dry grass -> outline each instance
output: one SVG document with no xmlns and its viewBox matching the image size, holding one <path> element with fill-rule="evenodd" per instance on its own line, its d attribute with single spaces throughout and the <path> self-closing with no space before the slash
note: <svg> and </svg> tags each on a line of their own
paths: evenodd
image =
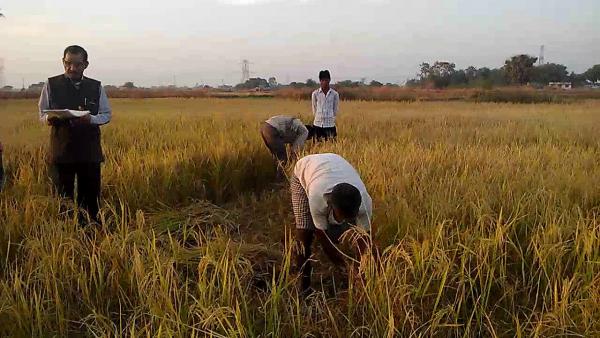
<svg viewBox="0 0 600 338">
<path fill-rule="evenodd" d="M 336 87 L 342 99 L 347 100 L 388 101 L 416 102 L 447 101 L 487 102 L 506 103 L 568 103 L 588 99 L 600 99 L 600 90 L 577 89 L 571 91 L 549 90 L 539 90 L 527 87 L 506 87 L 494 89 L 464 88 L 442 89 L 427 89 L 385 86 L 383 87 Z M 285 88 L 274 92 L 275 96 L 281 98 L 310 100 L 313 89 L 309 88 L 296 89 L 292 88 Z"/>
<path fill-rule="evenodd" d="M 600 336 L 600 274 L 600 101 L 587 101 L 571 104 L 539 104 L 343 102 L 339 143 L 308 147 L 307 152 L 331 151 L 343 155 L 358 168 L 374 199 L 377 242 L 385 249 L 379 270 L 368 258 L 361 263 L 360 275 L 348 275 L 332 270 L 326 260 L 317 264 L 318 292 L 306 302 L 299 300 L 289 261 L 289 231 L 294 227 L 285 185 L 273 184 L 274 169 L 257 131 L 261 120 L 273 114 L 301 114 L 307 120 L 308 102 L 271 99 L 129 99 L 113 100 L 114 121 L 102 129 L 107 159 L 103 171 L 103 229 L 79 230 L 68 216 L 58 214 L 58 202 L 50 196 L 44 156 L 48 129 L 37 124 L 34 100 L 0 101 L 0 134 L 6 148 L 8 183 L 0 198 L 0 335 L 17 336 L 89 335 L 108 336 L 142 336 L 284 337 L 308 335 L 341 337 L 360 336 Z"/>
<path fill-rule="evenodd" d="M 428 89 L 386 86 L 380 87 L 362 86 L 364 87 L 336 87 L 342 100 L 420 102 L 451 101 L 510 103 L 571 103 L 583 100 L 594 99 L 600 99 L 600 90 L 595 90 L 580 88 L 569 91 L 555 90 L 551 89 L 541 90 L 530 87 L 501 87 L 493 89 L 465 88 L 435 89 Z M 316 88 L 297 88 L 283 87 L 278 89 L 263 91 L 259 90 L 225 91 L 207 88 L 158 88 L 154 89 L 136 88 L 132 89 L 110 88 L 106 91 L 110 98 L 127 98 L 134 99 L 157 98 L 267 98 L 272 97 L 301 100 L 310 100 L 312 91 Z M 0 91 L 0 99 L 34 99 L 39 97 L 39 90 L 13 91 Z"/>
</svg>

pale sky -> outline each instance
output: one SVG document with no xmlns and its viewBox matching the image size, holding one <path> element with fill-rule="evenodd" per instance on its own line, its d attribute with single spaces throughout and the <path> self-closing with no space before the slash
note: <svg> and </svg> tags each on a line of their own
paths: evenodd
<svg viewBox="0 0 600 338">
<path fill-rule="evenodd" d="M 538 55 L 541 44 L 546 46 L 546 61 L 566 64 L 570 71 L 581 72 L 600 61 L 600 0 L 592 0 L 354 0 L 173 0 L 161 2 L 138 0 L 69 1 L 65 0 L 0 0 L 0 7 L 7 18 L 0 20 L 0 58 L 4 58 L 5 83 L 19 87 L 24 77 L 26 84 L 40 81 L 62 72 L 61 60 L 63 48 L 71 44 L 80 44 L 88 50 L 91 64 L 86 74 L 108 84 L 120 84 L 131 81 L 144 86 L 173 84 L 175 77 L 178 85 L 238 83 L 241 77 L 241 60 L 251 60 L 251 76 L 274 77 L 283 83 L 316 79 L 320 69 L 330 69 L 334 81 L 365 78 L 388 82 L 402 82 L 415 75 L 420 62 L 441 60 L 455 62 L 459 68 L 474 66 L 500 67 L 508 56 L 523 53 Z"/>
</svg>

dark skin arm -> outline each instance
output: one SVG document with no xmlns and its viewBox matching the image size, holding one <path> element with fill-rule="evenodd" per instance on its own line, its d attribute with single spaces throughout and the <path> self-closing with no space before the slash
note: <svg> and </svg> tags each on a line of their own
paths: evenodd
<svg viewBox="0 0 600 338">
<path fill-rule="evenodd" d="M 89 115 L 85 115 L 85 116 L 78 118 L 64 121 L 59 119 L 55 117 L 49 117 L 47 120 L 47 124 L 50 126 L 57 126 L 69 124 L 72 125 L 86 125 L 91 123 L 91 116 Z M 85 110 L 80 105 L 79 110 Z"/>
<path fill-rule="evenodd" d="M 375 261 L 378 265 L 380 261 L 380 258 L 379 251 L 376 245 L 372 242 L 372 238 L 367 236 L 362 236 L 356 240 L 357 242 L 357 246 L 356 248 L 358 257 L 368 253 L 370 249 L 372 255 L 375 260 Z"/>
<path fill-rule="evenodd" d="M 324 251 L 330 260 L 335 264 L 339 266 L 345 265 L 344 257 L 342 255 L 335 245 L 332 242 L 327 235 L 323 230 L 315 229 L 315 235 L 317 239 L 320 243 Z"/>
<path fill-rule="evenodd" d="M 336 241 L 332 240 L 326 233 L 325 231 L 318 229 L 314 229 L 314 236 L 316 237 L 328 258 L 338 267 L 342 267 L 346 265 L 345 257 L 336 246 Z M 357 257 L 359 257 L 371 250 L 374 258 L 378 261 L 379 259 L 378 251 L 375 245 L 372 245 L 370 237 L 361 237 L 356 240 Z M 297 237 L 304 247 L 310 247 L 310 243 L 312 242 L 312 235 L 308 235 L 310 231 L 297 229 Z M 304 265 L 310 254 L 300 258 L 298 266 Z"/>
<path fill-rule="evenodd" d="M 86 125 L 91 123 L 91 115 L 87 114 L 89 115 L 82 116 L 82 117 L 71 120 L 71 125 Z M 80 106 L 79 105 L 79 110 L 85 110 L 84 107 Z"/>
<path fill-rule="evenodd" d="M 58 118 L 54 117 L 48 117 L 47 120 L 47 124 L 50 126 L 58 126 L 62 124 L 60 120 Z"/>
</svg>

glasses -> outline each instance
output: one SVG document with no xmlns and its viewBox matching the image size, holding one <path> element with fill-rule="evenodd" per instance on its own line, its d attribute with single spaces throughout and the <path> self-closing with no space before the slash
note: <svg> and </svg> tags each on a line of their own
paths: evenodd
<svg viewBox="0 0 600 338">
<path fill-rule="evenodd" d="M 63 59 L 63 63 L 65 67 L 69 67 L 73 66 L 77 68 L 80 68 L 85 66 L 85 62 L 75 62 L 67 61 Z"/>
</svg>

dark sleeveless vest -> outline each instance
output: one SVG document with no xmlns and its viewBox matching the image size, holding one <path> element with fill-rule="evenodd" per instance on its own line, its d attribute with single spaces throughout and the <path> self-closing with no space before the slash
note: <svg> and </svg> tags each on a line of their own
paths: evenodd
<svg viewBox="0 0 600 338">
<path fill-rule="evenodd" d="M 101 163 L 104 159 L 101 146 L 101 137 L 99 125 L 87 125 L 71 126 L 68 120 L 51 128 L 50 149 L 49 159 L 50 163 Z M 49 93 L 49 100 L 51 109 L 65 109 L 78 110 L 82 108 L 90 111 L 92 115 L 98 115 L 101 82 L 85 77 L 84 76 L 78 89 L 65 75 L 59 75 L 48 79 Z"/>
</svg>

